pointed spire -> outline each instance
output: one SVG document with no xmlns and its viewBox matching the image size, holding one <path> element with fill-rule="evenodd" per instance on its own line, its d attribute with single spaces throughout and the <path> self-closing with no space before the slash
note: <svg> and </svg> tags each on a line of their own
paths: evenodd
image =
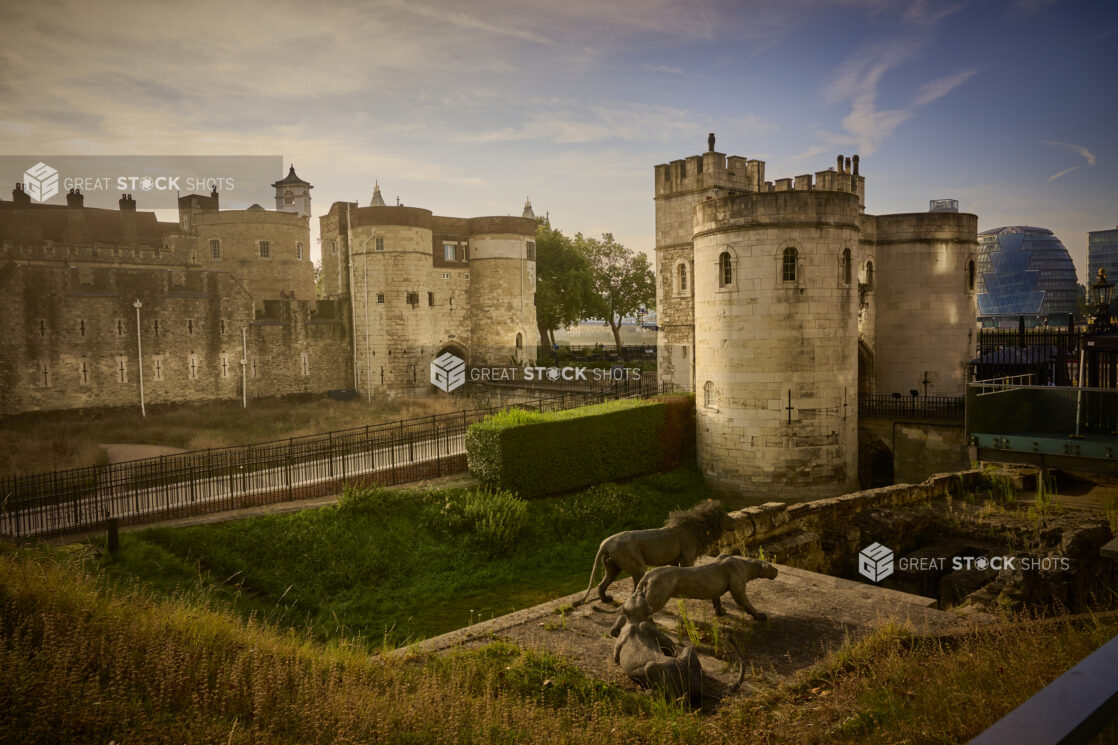
<svg viewBox="0 0 1118 745">
<path fill-rule="evenodd" d="M 526 200 L 522 214 L 522 217 L 525 218 L 536 219 L 536 216 L 534 212 L 529 198 L 526 197 Z"/>
<path fill-rule="evenodd" d="M 381 194 L 379 186 L 379 181 L 375 182 L 374 192 L 369 206 L 374 207 L 382 207 L 387 206 Z"/>
</svg>

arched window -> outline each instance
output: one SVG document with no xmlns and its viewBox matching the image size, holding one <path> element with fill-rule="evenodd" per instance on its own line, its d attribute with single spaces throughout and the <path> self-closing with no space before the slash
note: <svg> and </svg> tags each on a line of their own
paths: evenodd
<svg viewBox="0 0 1118 745">
<path fill-rule="evenodd" d="M 793 282 L 797 281 L 797 250 L 793 247 L 784 248 L 782 263 L 782 280 L 786 282 Z"/>
<path fill-rule="evenodd" d="M 708 408 L 714 408 L 714 387 L 712 381 L 708 381 L 704 384 L 703 393 L 704 406 Z"/>
<path fill-rule="evenodd" d="M 842 282 L 848 285 L 851 283 L 852 273 L 852 262 L 850 249 L 847 248 L 843 250 L 841 262 L 841 270 Z"/>
<path fill-rule="evenodd" d="M 867 261 L 865 268 L 865 281 L 861 288 L 865 291 L 872 291 L 874 288 L 875 277 L 874 279 L 874 269 L 872 261 Z"/>
<path fill-rule="evenodd" d="M 722 252 L 719 258 L 719 282 L 721 287 L 727 287 L 732 285 L 733 281 L 733 267 L 731 258 L 729 252 Z"/>
<path fill-rule="evenodd" d="M 975 261 L 972 259 L 967 262 L 967 287 L 968 291 L 974 291 L 976 288 L 976 270 Z"/>
<path fill-rule="evenodd" d="M 682 295 L 688 291 L 688 284 L 687 267 L 686 263 L 680 263 L 678 266 L 678 290 Z"/>
<path fill-rule="evenodd" d="M 517 333 L 516 337 L 515 342 L 516 349 L 523 349 L 523 337 L 521 333 Z"/>
</svg>

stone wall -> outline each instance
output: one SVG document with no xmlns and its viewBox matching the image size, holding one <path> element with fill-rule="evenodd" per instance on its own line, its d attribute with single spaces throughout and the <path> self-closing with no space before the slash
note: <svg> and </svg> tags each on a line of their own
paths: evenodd
<svg viewBox="0 0 1118 745">
<path fill-rule="evenodd" d="M 875 292 L 876 312 L 876 393 L 883 394 L 916 390 L 931 396 L 963 396 L 965 391 L 966 365 L 973 356 L 977 308 L 975 287 L 969 285 L 967 265 L 977 258 L 977 216 L 963 213 L 919 213 L 877 216 L 876 220 L 877 276 Z"/>
<path fill-rule="evenodd" d="M 958 497 L 983 485 L 985 477 L 980 470 L 970 470 L 959 473 L 935 475 L 918 484 L 900 484 L 856 492 L 837 497 L 792 504 L 772 502 L 731 512 L 733 527 L 709 554 L 735 551 L 756 556 L 761 548 L 766 559 L 828 574 L 840 573 L 843 563 L 849 559 L 851 547 L 856 554 L 861 537 L 854 524 L 856 516 L 876 510 L 885 510 L 947 497 Z M 842 552 L 824 551 L 824 535 L 833 539 L 837 536 L 850 544 Z"/>
<path fill-rule="evenodd" d="M 259 308 L 264 299 L 285 297 L 308 301 L 315 300 L 314 271 L 310 256 L 309 219 L 292 213 L 261 210 L 235 210 L 199 213 L 194 220 L 194 244 L 190 254 L 200 268 L 229 272 L 238 277 Z M 262 255 L 261 243 L 267 243 L 267 256 Z M 216 258 L 212 245 L 217 240 Z"/>
<path fill-rule="evenodd" d="M 313 320 L 314 303 L 287 301 L 273 305 L 274 318 L 256 319 L 252 298 L 240 282 L 227 272 L 176 269 L 100 267 L 86 274 L 81 267 L 7 264 L 0 268 L 0 311 L 5 331 L 0 337 L 0 414 L 72 408 L 140 405 L 135 299 L 141 300 L 140 318 L 145 402 L 154 403 L 241 397 L 242 329 L 249 345 L 248 392 L 250 397 L 324 391 L 348 386 L 348 346 L 343 325 L 333 320 Z"/>
<path fill-rule="evenodd" d="M 843 493 L 857 487 L 857 292 L 852 273 L 848 281 L 841 268 L 844 251 L 852 257 L 858 245 L 858 200 L 854 193 L 805 190 L 742 194 L 701 203 L 695 209 L 695 365 L 699 463 L 713 491 L 737 503 L 778 498 L 793 501 Z M 795 264 L 790 280 L 784 277 L 785 252 L 794 252 Z M 731 281 L 727 283 L 721 256 L 728 257 Z"/>
</svg>

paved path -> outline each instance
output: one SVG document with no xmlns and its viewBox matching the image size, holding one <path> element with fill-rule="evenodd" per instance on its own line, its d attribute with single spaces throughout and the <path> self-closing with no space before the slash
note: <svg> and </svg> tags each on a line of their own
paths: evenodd
<svg viewBox="0 0 1118 745">
<path fill-rule="evenodd" d="M 66 497 L 58 503 L 20 509 L 18 513 L 0 514 L 0 534 L 16 537 L 26 537 L 99 527 L 108 515 L 138 523 L 177 507 L 200 511 L 253 505 L 265 501 L 288 501 L 265 496 L 291 494 L 315 485 L 426 463 L 465 453 L 464 435 L 457 434 L 384 446 L 374 440 L 369 448 L 337 456 L 297 461 L 277 460 L 274 466 L 251 470 L 226 469 L 218 475 L 194 477 L 194 473 L 207 473 L 204 454 L 199 454 L 197 464 L 167 477 L 154 463 L 150 472 L 128 472 L 129 483 L 113 483 L 121 478 L 122 471 L 105 468 L 103 482 L 90 484 L 77 497 Z"/>
<path fill-rule="evenodd" d="M 185 449 L 167 446 L 144 444 L 114 443 L 107 443 L 99 445 L 106 453 L 110 463 L 117 463 L 185 452 Z"/>
</svg>

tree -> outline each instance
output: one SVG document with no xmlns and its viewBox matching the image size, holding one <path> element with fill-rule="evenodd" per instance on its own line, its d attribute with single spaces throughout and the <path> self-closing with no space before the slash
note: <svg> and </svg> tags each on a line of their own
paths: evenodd
<svg viewBox="0 0 1118 745">
<path fill-rule="evenodd" d="M 622 318 L 636 314 L 641 308 L 653 309 L 655 302 L 656 289 L 654 273 L 644 253 L 636 253 L 613 240 L 612 234 L 607 233 L 599 240 L 576 235 L 573 241 L 574 247 L 588 259 L 591 268 L 595 295 L 589 307 L 593 315 L 603 317 L 612 329 L 618 353 L 622 348 L 620 330 Z"/>
<path fill-rule="evenodd" d="M 554 345 L 554 331 L 577 323 L 585 316 L 587 307 L 594 296 L 594 290 L 591 269 L 587 258 L 575 249 L 570 239 L 544 221 L 539 221 L 536 231 L 536 314 L 541 343 L 550 346 Z"/>
</svg>

